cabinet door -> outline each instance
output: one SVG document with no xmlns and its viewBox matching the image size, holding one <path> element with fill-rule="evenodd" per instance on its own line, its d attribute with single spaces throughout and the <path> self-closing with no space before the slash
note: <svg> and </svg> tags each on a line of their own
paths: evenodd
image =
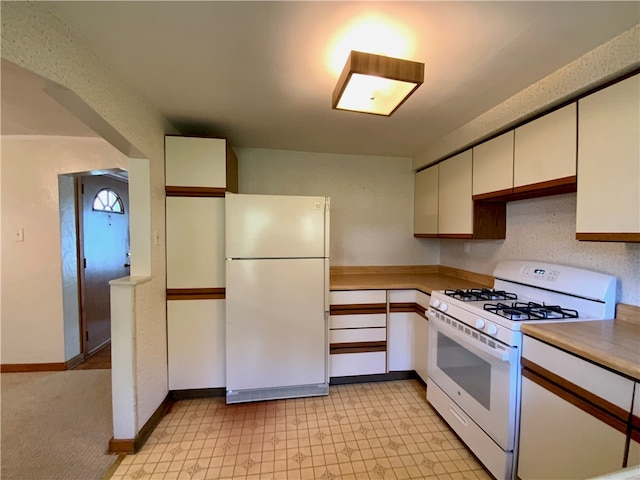
<svg viewBox="0 0 640 480">
<path fill-rule="evenodd" d="M 546 479 L 569 479 L 588 478 L 598 475 L 619 470 L 622 466 L 626 438 L 624 434 L 537 384 L 527 378 L 523 378 L 518 469 L 518 477 L 523 480 Z"/>
<path fill-rule="evenodd" d="M 473 148 L 473 187 L 472 191 L 473 195 L 481 195 L 489 193 L 510 193 L 513 187 L 514 137 L 514 130 L 508 132 Z"/>
<path fill-rule="evenodd" d="M 606 233 L 640 233 L 640 74 L 632 77 L 579 100 L 577 223 L 578 239 L 608 239 L 605 237 L 591 238 L 579 235 Z M 640 241 L 640 235 L 636 235 L 635 241 Z M 623 240 L 632 238 L 619 238 Z"/>
<path fill-rule="evenodd" d="M 472 172 L 472 149 L 459 154 L 440 163 L 439 178 L 439 194 L 438 235 L 461 235 L 469 239 L 473 232 Z"/>
<path fill-rule="evenodd" d="M 404 312 L 390 313 L 389 321 L 387 351 L 388 357 L 388 367 L 389 371 L 409 371 L 414 370 L 414 365 L 413 361 L 414 355 L 414 313 Z"/>
<path fill-rule="evenodd" d="M 180 186 L 226 188 L 226 155 L 227 143 L 225 139 L 172 136 L 165 136 L 165 185 L 172 186 Z"/>
<path fill-rule="evenodd" d="M 168 375 L 170 390 L 196 389 L 207 388 L 220 388 L 225 386 L 225 300 L 169 300 L 167 304 Z"/>
<path fill-rule="evenodd" d="M 438 229 L 438 179 L 439 165 L 436 165 L 416 173 L 415 178 L 414 203 L 414 235 L 430 236 L 437 237 Z"/>
<path fill-rule="evenodd" d="M 166 197 L 167 259 L 167 288 L 221 288 L 225 286 L 225 267 L 224 263 L 225 247 L 224 212 L 224 198 L 178 197 Z"/>
<path fill-rule="evenodd" d="M 514 191 L 518 192 L 518 187 L 538 184 L 576 176 L 577 143 L 576 139 L 577 131 L 576 103 L 569 105 L 530 122 L 520 127 L 515 130 L 514 165 Z"/>
</svg>

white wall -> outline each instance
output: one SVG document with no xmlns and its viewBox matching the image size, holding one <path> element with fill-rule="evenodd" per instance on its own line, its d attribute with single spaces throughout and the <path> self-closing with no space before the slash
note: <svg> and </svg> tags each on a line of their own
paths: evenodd
<svg viewBox="0 0 640 480">
<path fill-rule="evenodd" d="M 239 188 L 241 193 L 303 195 L 329 195 L 331 199 L 331 266 L 358 265 L 392 265 L 437 264 L 439 257 L 437 240 L 413 239 L 413 193 L 414 177 L 410 158 L 325 154 L 244 148 L 236 148 L 239 164 Z"/>
<path fill-rule="evenodd" d="M 576 193 L 507 203 L 507 228 L 505 240 L 470 241 L 470 254 L 464 252 L 464 241 L 452 240 L 441 240 L 440 253 L 441 264 L 491 275 L 498 260 L 515 259 L 530 259 L 573 266 L 592 270 L 616 276 L 618 281 L 617 302 L 640 305 L 640 243 L 583 242 L 575 240 L 576 216 Z"/>
<path fill-rule="evenodd" d="M 2 342 L 1 363 L 50 363 L 63 362 L 69 359 L 65 354 L 63 308 L 63 268 L 61 260 L 61 235 L 58 175 L 62 174 L 127 166 L 127 158 L 101 138 L 40 137 L 5 137 L 1 141 L 2 177 L 1 182 L 2 216 Z M 24 242 L 15 242 L 12 235 L 18 228 L 24 231 Z M 75 235 L 75 229 L 64 229 L 65 235 Z M 66 211 L 67 217 L 74 213 Z"/>
<path fill-rule="evenodd" d="M 71 93 L 72 101 L 82 113 L 93 112 L 95 124 L 104 127 L 105 135 L 125 154 L 149 160 L 151 230 L 160 233 L 159 241 L 151 243 L 151 280 L 135 291 L 134 303 L 136 330 L 135 347 L 137 354 L 134 366 L 137 430 L 148 420 L 167 395 L 166 318 L 165 285 L 164 133 L 177 133 L 158 112 L 107 68 L 99 57 L 88 49 L 86 41 L 70 29 L 57 15 L 55 6 L 49 2 L 2 2 L 2 58 L 41 76 L 63 87 L 61 94 Z M 3 179 L 8 175 L 3 171 Z"/>
</svg>

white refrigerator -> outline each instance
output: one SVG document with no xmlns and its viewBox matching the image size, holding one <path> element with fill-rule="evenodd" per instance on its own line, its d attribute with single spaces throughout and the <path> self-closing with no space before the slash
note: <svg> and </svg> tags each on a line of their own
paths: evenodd
<svg viewBox="0 0 640 480">
<path fill-rule="evenodd" d="M 226 403 L 323 395 L 328 395 L 329 235 L 329 197 L 231 194 L 227 192 L 225 202 L 226 270 Z"/>
</svg>

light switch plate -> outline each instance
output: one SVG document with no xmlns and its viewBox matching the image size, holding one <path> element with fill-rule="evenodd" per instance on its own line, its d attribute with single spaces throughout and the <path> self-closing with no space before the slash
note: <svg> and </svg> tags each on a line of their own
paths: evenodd
<svg viewBox="0 0 640 480">
<path fill-rule="evenodd" d="M 23 228 L 18 228 L 14 230 L 14 241 L 17 242 L 24 242 L 24 232 Z"/>
</svg>

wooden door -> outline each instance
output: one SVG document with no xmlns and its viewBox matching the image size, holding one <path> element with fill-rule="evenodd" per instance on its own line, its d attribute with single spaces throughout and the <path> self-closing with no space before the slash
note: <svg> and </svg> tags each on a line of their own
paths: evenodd
<svg viewBox="0 0 640 480">
<path fill-rule="evenodd" d="M 128 184 L 110 177 L 97 175 L 82 177 L 80 190 L 82 211 L 81 245 L 83 273 L 82 280 L 82 323 L 83 353 L 88 355 L 107 343 L 111 339 L 110 316 L 110 280 L 129 275 L 129 217 Z"/>
</svg>

